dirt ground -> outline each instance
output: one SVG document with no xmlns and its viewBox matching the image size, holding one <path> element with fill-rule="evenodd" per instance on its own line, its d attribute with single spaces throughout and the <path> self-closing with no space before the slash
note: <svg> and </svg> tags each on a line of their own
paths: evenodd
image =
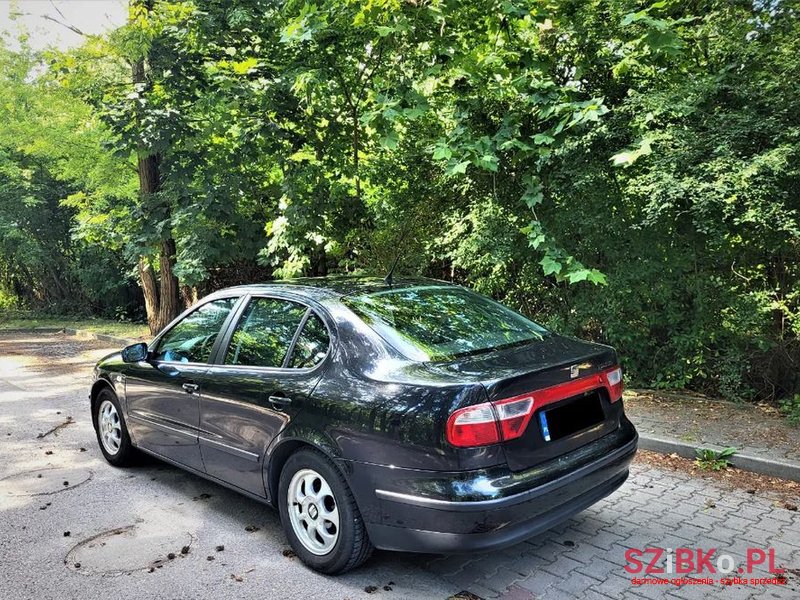
<svg viewBox="0 0 800 600">
<path fill-rule="evenodd" d="M 705 444 L 736 447 L 739 452 L 761 457 L 800 462 L 800 427 L 791 427 L 775 408 L 766 404 L 733 403 L 709 398 L 697 394 L 647 390 L 626 390 L 625 395 L 626 412 L 642 433 L 648 433 L 657 437 L 665 435 L 699 447 Z"/>
</svg>

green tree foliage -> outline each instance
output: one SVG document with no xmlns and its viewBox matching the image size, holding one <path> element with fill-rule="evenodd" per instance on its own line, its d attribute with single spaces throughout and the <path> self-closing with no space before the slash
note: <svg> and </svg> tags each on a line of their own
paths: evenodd
<svg viewBox="0 0 800 600">
<path fill-rule="evenodd" d="M 138 301 L 131 288 L 124 261 L 111 240 L 104 235 L 91 239 L 75 233 L 77 212 L 73 207 L 89 197 L 101 204 L 106 199 L 109 210 L 102 218 L 112 220 L 121 200 L 128 194 L 127 176 L 102 145 L 108 138 L 88 107 L 52 80 L 36 75 L 46 57 L 35 54 L 24 45 L 15 53 L 0 45 L 0 210 L 0 292 L 15 297 L 30 308 L 45 308 L 62 312 L 91 312 L 112 316 L 127 313 L 136 314 Z M 102 248 L 96 243 L 102 239 Z"/>
<path fill-rule="evenodd" d="M 676 40 L 659 70 L 641 65 L 641 60 L 625 60 L 612 67 L 613 81 L 626 84 L 618 105 L 594 135 L 571 147 L 555 173 L 557 228 L 581 235 L 570 250 L 600 268 L 608 277 L 609 286 L 601 296 L 583 288 L 570 291 L 569 304 L 574 313 L 561 317 L 574 332 L 589 335 L 595 322 L 598 334 L 638 356 L 627 364 L 635 379 L 666 387 L 698 387 L 736 399 L 790 394 L 800 383 L 798 379 L 798 284 L 800 273 L 798 170 L 798 83 L 786 75 L 800 68 L 796 4 L 709 3 L 687 17 L 685 5 L 657 5 L 644 16 L 672 15 Z M 566 200 L 582 197 L 587 205 L 577 215 L 564 210 Z M 648 21 L 627 16 L 621 23 L 647 34 Z M 602 83 L 601 93 L 611 99 L 614 84 Z M 612 170 L 595 158 L 612 155 Z"/>
<path fill-rule="evenodd" d="M 60 189 L 26 194 L 64 213 L 71 226 L 58 234 L 61 246 L 42 245 L 62 258 L 76 244 L 121 257 L 129 273 L 143 260 L 157 273 L 163 267 L 164 239 L 175 241 L 174 271 L 183 287 L 201 292 L 246 276 L 258 267 L 272 277 L 337 273 L 383 273 L 399 254 L 399 270 L 465 282 L 562 331 L 616 345 L 634 383 L 667 387 L 691 387 L 737 399 L 789 397 L 799 389 L 800 246 L 798 156 L 800 32 L 797 2 L 568 0 L 253 0 L 161 1 L 131 3 L 131 21 L 106 39 L 94 38 L 75 51 L 50 57 L 34 78 L 29 64 L 14 75 L 13 52 L 2 66 L 4 77 L 15 77 L 19 94 L 51 86 L 67 103 L 18 109 L 27 115 L 14 139 L 31 132 L 40 112 L 73 114 L 86 127 L 90 152 L 58 151 L 51 139 L 75 140 L 80 127 L 36 136 L 42 147 L 7 146 L 16 152 L 8 184 L 25 187 L 25 161 L 39 159 Z M 135 165 L 141 155 L 159 155 L 159 193 L 137 195 Z M 142 78 L 130 77 L 136 61 L 145 61 Z"/>
</svg>

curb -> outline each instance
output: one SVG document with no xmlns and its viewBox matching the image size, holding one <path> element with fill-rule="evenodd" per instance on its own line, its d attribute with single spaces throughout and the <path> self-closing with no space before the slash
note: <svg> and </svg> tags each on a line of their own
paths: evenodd
<svg viewBox="0 0 800 600">
<path fill-rule="evenodd" d="M 66 328 L 57 330 L 67 334 L 77 336 L 83 338 L 113 343 L 122 345 L 123 347 L 136 342 L 134 340 L 103 334 L 98 334 L 85 330 Z"/>
<path fill-rule="evenodd" d="M 732 466 L 744 470 L 779 478 L 800 482 L 800 465 L 786 461 L 761 458 L 745 454 L 736 453 L 728 459 Z M 700 447 L 711 449 L 718 452 L 722 450 L 723 446 L 712 444 L 704 444 L 700 446 L 696 446 L 675 440 L 645 436 L 640 434 L 638 448 L 664 454 L 670 454 L 674 453 L 684 458 L 696 459 L 696 449 Z"/>
<path fill-rule="evenodd" d="M 26 328 L 4 329 L 0 331 L 11 332 L 29 333 L 31 332 L 47 334 L 54 334 L 61 333 L 79 337 L 83 339 L 88 339 L 108 342 L 110 343 L 119 344 L 123 347 L 137 342 L 136 339 L 123 338 L 105 334 L 100 334 L 80 329 L 53 327 L 35 327 L 31 328 Z"/>
</svg>

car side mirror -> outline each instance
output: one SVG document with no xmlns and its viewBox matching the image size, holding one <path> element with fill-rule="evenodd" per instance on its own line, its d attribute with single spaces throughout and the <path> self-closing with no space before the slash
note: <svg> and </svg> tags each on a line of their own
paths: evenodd
<svg viewBox="0 0 800 600">
<path fill-rule="evenodd" d="M 139 343 L 133 344 L 126 347 L 121 351 L 121 357 L 124 363 L 134 363 L 146 360 L 148 355 L 148 347 L 146 343 Z"/>
</svg>

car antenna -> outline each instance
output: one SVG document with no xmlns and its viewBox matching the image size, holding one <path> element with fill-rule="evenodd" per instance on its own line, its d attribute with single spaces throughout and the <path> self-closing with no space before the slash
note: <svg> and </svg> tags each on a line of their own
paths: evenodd
<svg viewBox="0 0 800 600">
<path fill-rule="evenodd" d="M 388 273 L 384 279 L 384 281 L 388 286 L 392 286 L 393 282 L 393 274 L 401 256 L 401 251 L 403 242 L 409 229 L 410 229 L 409 224 L 411 223 L 406 223 L 398 242 L 398 248 L 397 253 L 390 269 Z"/>
<path fill-rule="evenodd" d="M 399 250 L 387 275 L 384 279 L 384 281 L 387 285 L 392 286 L 393 280 L 393 273 L 398 263 L 400 256 Z"/>
</svg>

